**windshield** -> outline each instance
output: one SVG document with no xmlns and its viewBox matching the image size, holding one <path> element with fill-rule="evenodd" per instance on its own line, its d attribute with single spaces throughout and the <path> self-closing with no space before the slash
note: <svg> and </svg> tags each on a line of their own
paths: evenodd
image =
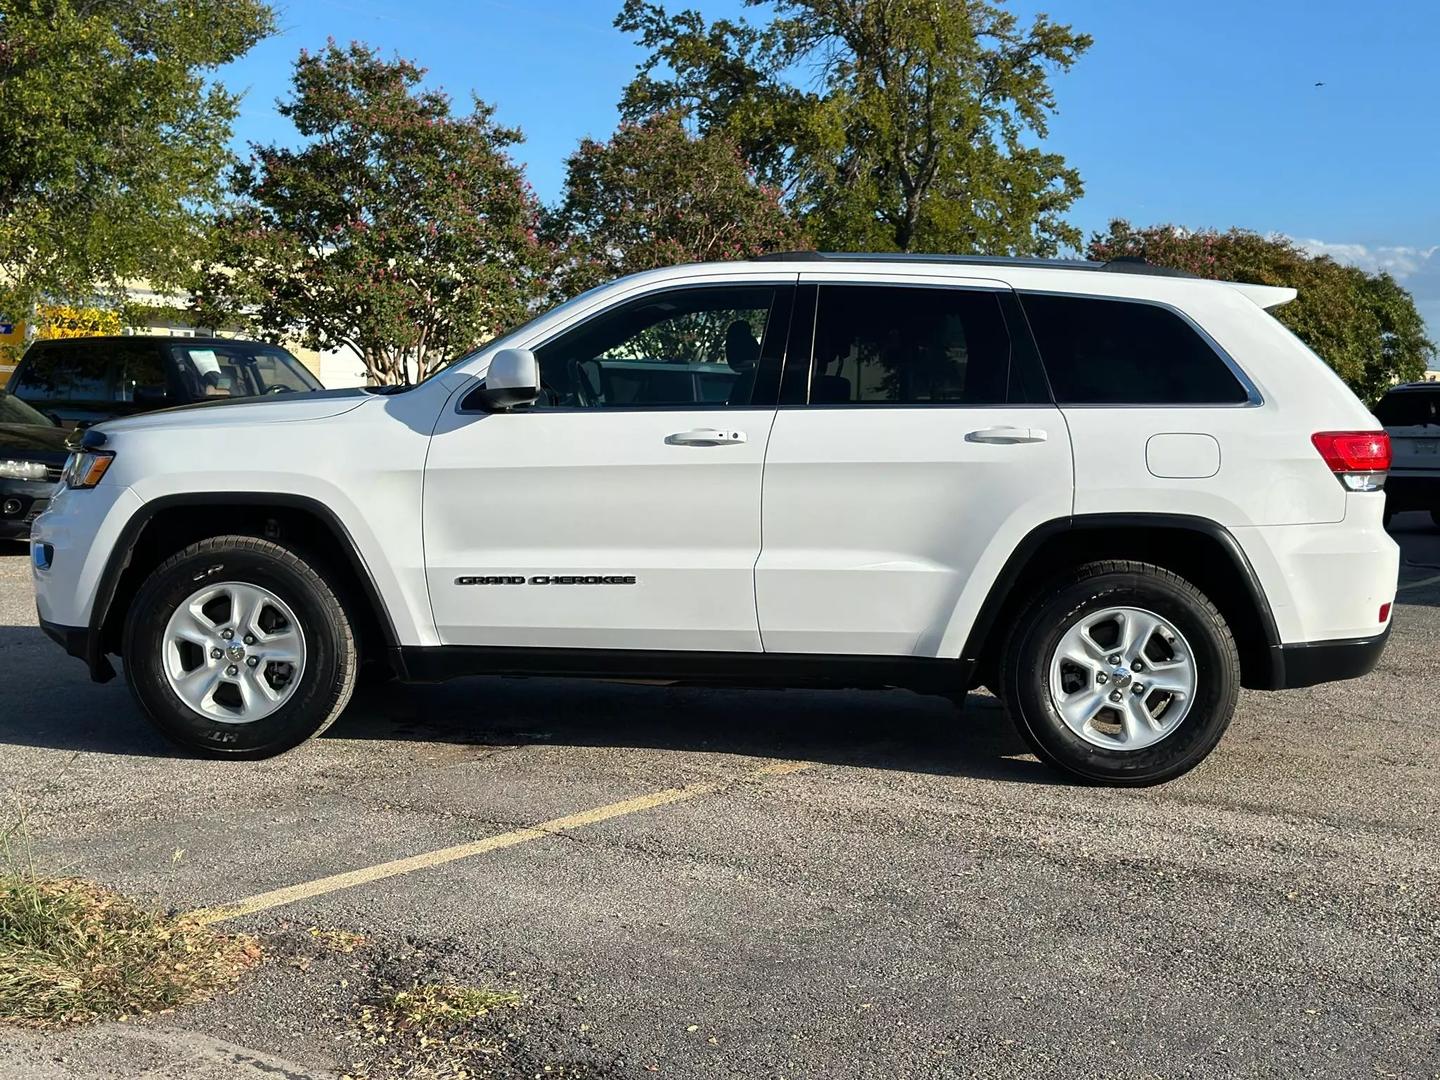
<svg viewBox="0 0 1440 1080">
<path fill-rule="evenodd" d="M 233 342 L 218 340 L 170 346 L 182 379 L 192 396 L 199 398 L 242 397 L 301 392 L 323 389 L 322 385 L 299 361 L 283 348 L 249 342 Z"/>
<path fill-rule="evenodd" d="M 55 426 L 51 420 L 20 399 L 10 395 L 7 391 L 0 390 L 0 423 L 13 424 Z"/>
</svg>

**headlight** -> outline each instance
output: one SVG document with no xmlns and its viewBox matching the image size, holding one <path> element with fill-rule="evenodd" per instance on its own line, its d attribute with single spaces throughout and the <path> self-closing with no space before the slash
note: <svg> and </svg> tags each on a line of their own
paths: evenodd
<svg viewBox="0 0 1440 1080">
<path fill-rule="evenodd" d="M 19 460 L 0 460 L 0 478 L 23 480 L 45 480 L 46 467 L 43 463 Z"/>
<path fill-rule="evenodd" d="M 114 453 L 110 451 L 88 450 L 80 450 L 70 454 L 65 465 L 62 477 L 64 485 L 72 489 L 90 488 L 95 486 L 105 474 L 114 458 Z"/>
</svg>

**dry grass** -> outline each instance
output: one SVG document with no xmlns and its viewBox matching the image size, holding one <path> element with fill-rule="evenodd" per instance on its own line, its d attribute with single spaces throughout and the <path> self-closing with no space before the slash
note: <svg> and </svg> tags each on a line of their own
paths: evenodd
<svg viewBox="0 0 1440 1080">
<path fill-rule="evenodd" d="M 519 994 L 448 983 L 416 983 L 400 991 L 389 990 L 379 1000 L 364 1006 L 352 1027 L 352 1035 L 363 1048 L 358 1060 L 345 1075 L 348 1080 L 369 1080 L 381 1077 L 419 1077 L 461 1080 L 511 1074 L 507 1025 L 486 1023 L 487 1016 L 499 1009 L 509 1010 L 521 1003 Z"/>
<path fill-rule="evenodd" d="M 81 880 L 43 877 L 13 868 L 0 874 L 0 1021 L 32 1025 L 64 1024 L 158 1012 L 205 999 L 233 982 L 260 959 L 259 945 L 249 936 L 220 933 L 186 916 L 162 916 L 100 885 Z"/>
</svg>

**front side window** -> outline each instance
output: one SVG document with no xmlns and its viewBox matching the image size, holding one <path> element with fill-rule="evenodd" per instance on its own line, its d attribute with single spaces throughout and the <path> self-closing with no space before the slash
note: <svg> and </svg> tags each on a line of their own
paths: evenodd
<svg viewBox="0 0 1440 1080">
<path fill-rule="evenodd" d="M 1141 302 L 1026 292 L 1021 298 L 1058 405 L 1194 405 L 1243 404 L 1250 398 L 1247 390 L 1212 346 L 1183 317 L 1165 307 Z"/>
<path fill-rule="evenodd" d="M 1012 346 L 998 296 L 986 290 L 883 286 L 822 285 L 819 294 L 809 401 L 811 405 L 991 405 L 1007 403 Z"/>
<path fill-rule="evenodd" d="M 308 391 L 322 388 L 319 382 L 288 352 L 277 347 L 217 340 L 172 346 L 171 351 L 180 369 L 181 378 L 193 397 L 244 397 Z"/>
<path fill-rule="evenodd" d="M 757 403 L 756 389 L 762 354 L 769 355 L 785 331 L 772 316 L 779 290 L 773 285 L 712 287 L 667 291 L 622 304 L 574 328 L 536 350 L 544 386 L 536 408 L 654 408 L 741 407 Z"/>
<path fill-rule="evenodd" d="M 163 355 L 153 341 L 137 339 L 117 346 L 115 354 L 115 368 L 114 391 L 116 400 L 128 403 L 161 403 L 168 397 L 167 380 Z"/>
</svg>

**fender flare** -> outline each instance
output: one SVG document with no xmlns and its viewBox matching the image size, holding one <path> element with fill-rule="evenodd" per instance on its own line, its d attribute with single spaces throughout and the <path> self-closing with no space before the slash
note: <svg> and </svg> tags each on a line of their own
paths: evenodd
<svg viewBox="0 0 1440 1080">
<path fill-rule="evenodd" d="M 332 533 L 360 584 L 363 599 L 376 614 L 387 651 L 398 656 L 399 640 L 388 609 L 384 603 L 371 571 L 352 535 L 340 517 L 328 506 L 314 498 L 285 493 L 246 491 L 171 494 L 146 501 L 124 524 L 100 577 L 85 636 L 84 658 L 94 682 L 107 682 L 116 675 L 104 649 L 104 630 L 119 584 L 146 529 L 154 518 L 163 511 L 177 507 L 214 506 L 274 506 L 307 513 L 317 518 Z"/>
<path fill-rule="evenodd" d="M 1250 602 L 1258 616 L 1266 650 L 1267 662 L 1251 685 L 1258 689 L 1276 689 L 1286 685 L 1284 653 L 1273 611 L 1253 567 L 1240 544 L 1227 528 L 1209 519 L 1187 515 L 1160 513 L 1097 513 L 1070 516 L 1045 522 L 1031 530 L 1014 549 L 992 586 L 967 638 L 961 659 L 973 663 L 979 663 L 999 619 L 1013 595 L 1020 578 L 1042 546 L 1058 535 L 1093 529 L 1147 530 L 1162 529 L 1186 531 L 1203 535 L 1219 544 L 1243 583 Z"/>
</svg>

